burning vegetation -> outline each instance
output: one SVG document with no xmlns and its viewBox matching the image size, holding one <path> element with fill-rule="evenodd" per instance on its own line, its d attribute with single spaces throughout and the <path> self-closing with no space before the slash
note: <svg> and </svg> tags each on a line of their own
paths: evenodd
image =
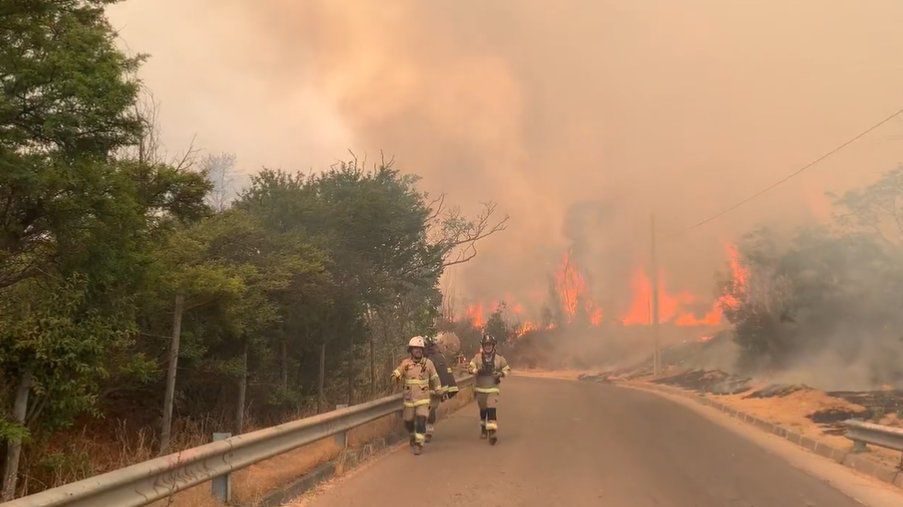
<svg viewBox="0 0 903 507">
<path fill-rule="evenodd" d="M 648 326 L 651 322 L 652 285 L 646 270 L 637 268 L 632 279 L 628 306 L 620 312 L 605 310 L 592 293 L 586 272 L 568 251 L 563 254 L 559 265 L 552 277 L 551 289 L 548 296 L 541 306 L 541 318 L 533 319 L 527 317 L 524 304 L 510 301 L 497 301 L 489 303 L 475 303 L 468 305 L 459 320 L 467 321 L 473 328 L 483 328 L 487 323 L 487 315 L 500 311 L 509 328 L 503 335 L 511 341 L 528 335 L 547 332 L 560 328 L 590 328 Z M 669 292 L 665 285 L 665 275 L 659 274 L 660 321 L 671 326 L 685 328 L 719 327 L 723 322 L 722 297 L 707 305 L 703 299 L 687 291 Z"/>
<path fill-rule="evenodd" d="M 598 295 L 602 292 L 592 290 L 599 284 L 570 249 L 562 254 L 550 278 L 548 294 L 541 301 L 519 301 L 508 294 L 506 300 L 469 304 L 456 319 L 450 319 L 443 327 L 467 337 L 462 340 L 466 350 L 476 350 L 479 331 L 485 330 L 504 340 L 511 358 L 528 367 L 545 367 L 549 368 L 605 366 L 627 359 L 640 359 L 650 350 L 649 329 L 651 318 L 652 284 L 646 269 L 636 268 L 629 287 L 624 293 L 630 296 L 620 308 L 616 304 L 605 309 Z M 669 342 L 706 341 L 724 327 L 720 299 L 697 296 L 686 290 L 672 292 L 666 287 L 666 275 L 659 273 L 660 320 L 663 334 Z"/>
<path fill-rule="evenodd" d="M 738 244 L 726 244 L 723 269 L 713 298 L 701 297 L 689 291 L 670 288 L 665 270 L 657 274 L 662 342 L 673 347 L 690 342 L 705 343 L 721 335 L 717 354 L 695 351 L 705 360 L 695 366 L 713 366 L 742 376 L 769 379 L 782 384 L 806 384 L 825 389 L 875 390 L 903 386 L 903 261 L 903 222 L 895 211 L 897 199 L 903 198 L 903 169 L 897 169 L 871 186 L 833 198 L 838 217 L 832 227 L 804 227 L 789 235 L 764 227 L 745 236 Z M 624 295 L 613 304 L 603 304 L 619 287 L 607 287 L 569 248 L 550 277 L 550 289 L 535 319 L 524 309 L 538 306 L 512 300 L 468 306 L 465 319 L 476 329 L 488 324 L 483 315 L 493 311 L 497 332 L 508 340 L 514 358 L 545 367 L 606 366 L 645 357 L 651 350 L 650 330 L 653 281 L 647 268 L 635 267 Z"/>
</svg>

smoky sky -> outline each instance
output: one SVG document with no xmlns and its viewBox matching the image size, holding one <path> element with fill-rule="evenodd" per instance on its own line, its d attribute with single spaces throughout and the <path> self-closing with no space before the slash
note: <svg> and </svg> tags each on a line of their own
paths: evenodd
<svg viewBox="0 0 903 507">
<path fill-rule="evenodd" d="M 483 242 L 478 259 L 448 274 L 446 287 L 461 300 L 510 298 L 536 309 L 563 252 L 571 248 L 608 313 L 625 309 L 631 271 L 648 263 L 650 215 L 654 213 L 663 236 L 659 250 L 667 287 L 709 296 L 715 271 L 723 268 L 725 246 L 762 222 L 790 226 L 828 219 L 830 203 L 823 193 L 865 185 L 903 160 L 903 121 L 895 121 L 780 188 L 713 223 L 681 236 L 669 234 L 712 214 L 814 159 L 903 105 L 903 3 L 896 0 L 851 1 L 629 0 L 616 1 L 338 0 L 130 0 L 110 8 L 111 19 L 128 51 L 151 54 L 140 75 L 161 105 L 160 120 L 166 147 L 176 152 L 197 135 L 196 144 L 207 151 L 235 153 L 244 174 L 264 166 L 295 170 L 318 170 L 347 155 L 348 149 L 373 161 L 383 153 L 396 158 L 397 168 L 422 175 L 422 188 L 474 211 L 480 202 L 495 201 L 511 218 L 510 229 Z"/>
</svg>

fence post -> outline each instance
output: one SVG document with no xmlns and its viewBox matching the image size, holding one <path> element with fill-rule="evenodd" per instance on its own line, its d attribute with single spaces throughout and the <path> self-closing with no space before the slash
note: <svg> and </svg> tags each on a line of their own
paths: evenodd
<svg viewBox="0 0 903 507">
<path fill-rule="evenodd" d="M 231 501 L 231 485 L 230 474 L 228 473 L 212 478 L 212 493 L 215 498 L 223 503 L 227 503 Z M 213 441 L 218 441 L 223 440 L 232 436 L 232 433 L 213 433 Z"/>
</svg>

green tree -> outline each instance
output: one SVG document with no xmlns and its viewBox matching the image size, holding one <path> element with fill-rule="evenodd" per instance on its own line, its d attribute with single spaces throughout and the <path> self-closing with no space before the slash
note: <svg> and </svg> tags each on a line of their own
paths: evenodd
<svg viewBox="0 0 903 507">
<path fill-rule="evenodd" d="M 339 326 L 349 326 L 342 334 L 346 340 L 336 346 L 346 351 L 341 365 L 332 364 L 331 370 L 341 369 L 348 382 L 346 399 L 353 399 L 353 386 L 359 370 L 354 361 L 356 351 L 365 338 L 372 338 L 374 332 L 361 325 L 375 312 L 384 320 L 394 320 L 388 313 L 402 312 L 435 317 L 438 305 L 437 281 L 442 271 L 442 251 L 427 239 L 428 225 L 431 215 L 424 196 L 415 189 L 416 179 L 384 165 L 368 172 L 351 161 L 318 175 L 308 177 L 267 170 L 253 178 L 251 186 L 236 205 L 261 218 L 264 224 L 277 231 L 292 232 L 305 238 L 329 255 L 327 267 L 334 284 L 331 291 L 334 305 L 324 313 L 330 316 L 304 325 L 317 324 L 320 337 L 317 343 L 321 357 L 329 338 L 339 336 Z M 415 302 L 406 299 L 406 295 L 419 291 L 422 297 Z M 424 333 L 433 325 L 420 318 Z M 375 363 L 375 347 L 372 347 L 371 364 Z M 302 327 L 290 322 L 291 327 Z"/>
<path fill-rule="evenodd" d="M 103 16 L 104 1 L 10 1 L 0 5 L 0 199 L 0 300 L 0 328 L 0 362 L 4 386 L 15 386 L 15 394 L 4 399 L 11 423 L 3 426 L 16 430 L 0 436 L 8 442 L 2 499 L 14 496 L 23 429 L 53 428 L 69 424 L 75 415 L 94 406 L 100 384 L 109 376 L 144 370 L 148 362 L 126 352 L 135 337 L 135 296 L 145 279 L 148 247 L 175 216 L 195 214 L 204 205 L 195 201 L 208 190 L 202 178 L 180 171 L 116 160 L 113 154 L 139 140 L 142 124 L 133 112 L 138 85 L 133 75 L 141 59 L 124 56 L 114 45 L 115 34 Z"/>
</svg>

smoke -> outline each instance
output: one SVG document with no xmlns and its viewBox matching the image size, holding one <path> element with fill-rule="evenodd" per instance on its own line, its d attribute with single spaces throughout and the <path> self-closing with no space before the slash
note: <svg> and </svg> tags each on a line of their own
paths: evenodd
<svg viewBox="0 0 903 507">
<path fill-rule="evenodd" d="M 196 133 L 199 145 L 213 152 L 233 152 L 246 173 L 266 166 L 305 170 L 323 168 L 350 149 L 373 160 L 382 152 L 395 157 L 400 168 L 423 175 L 423 187 L 470 208 L 490 199 L 513 218 L 509 230 L 484 242 L 477 259 L 451 273 L 461 299 L 489 301 L 511 297 L 535 313 L 541 306 L 550 277 L 565 250 L 571 248 L 587 272 L 593 294 L 610 315 L 626 307 L 632 271 L 649 263 L 649 214 L 656 213 L 662 237 L 731 204 L 826 151 L 900 105 L 903 4 L 895 0 L 872 1 L 868 7 L 815 0 L 767 3 L 736 0 L 651 1 L 489 2 L 479 1 L 277 0 L 131 0 L 111 8 L 112 20 L 129 48 L 153 55 L 141 75 L 162 104 L 161 119 L 167 144 L 180 148 Z M 714 271 L 722 266 L 725 245 L 762 221 L 793 225 L 826 219 L 824 190 L 844 190 L 900 161 L 899 121 L 721 221 L 660 243 L 661 266 L 671 287 L 710 297 Z"/>
<path fill-rule="evenodd" d="M 899 311 L 903 289 L 903 272 L 900 249 L 872 236 L 830 233 L 819 229 L 805 229 L 789 239 L 765 230 L 749 238 L 743 246 L 744 258 L 749 267 L 749 285 L 737 293 L 738 303 L 731 315 L 736 327 L 736 340 L 741 346 L 740 365 L 755 373 L 783 381 L 801 382 L 828 389 L 867 389 L 890 385 L 903 388 L 903 315 Z"/>
</svg>

